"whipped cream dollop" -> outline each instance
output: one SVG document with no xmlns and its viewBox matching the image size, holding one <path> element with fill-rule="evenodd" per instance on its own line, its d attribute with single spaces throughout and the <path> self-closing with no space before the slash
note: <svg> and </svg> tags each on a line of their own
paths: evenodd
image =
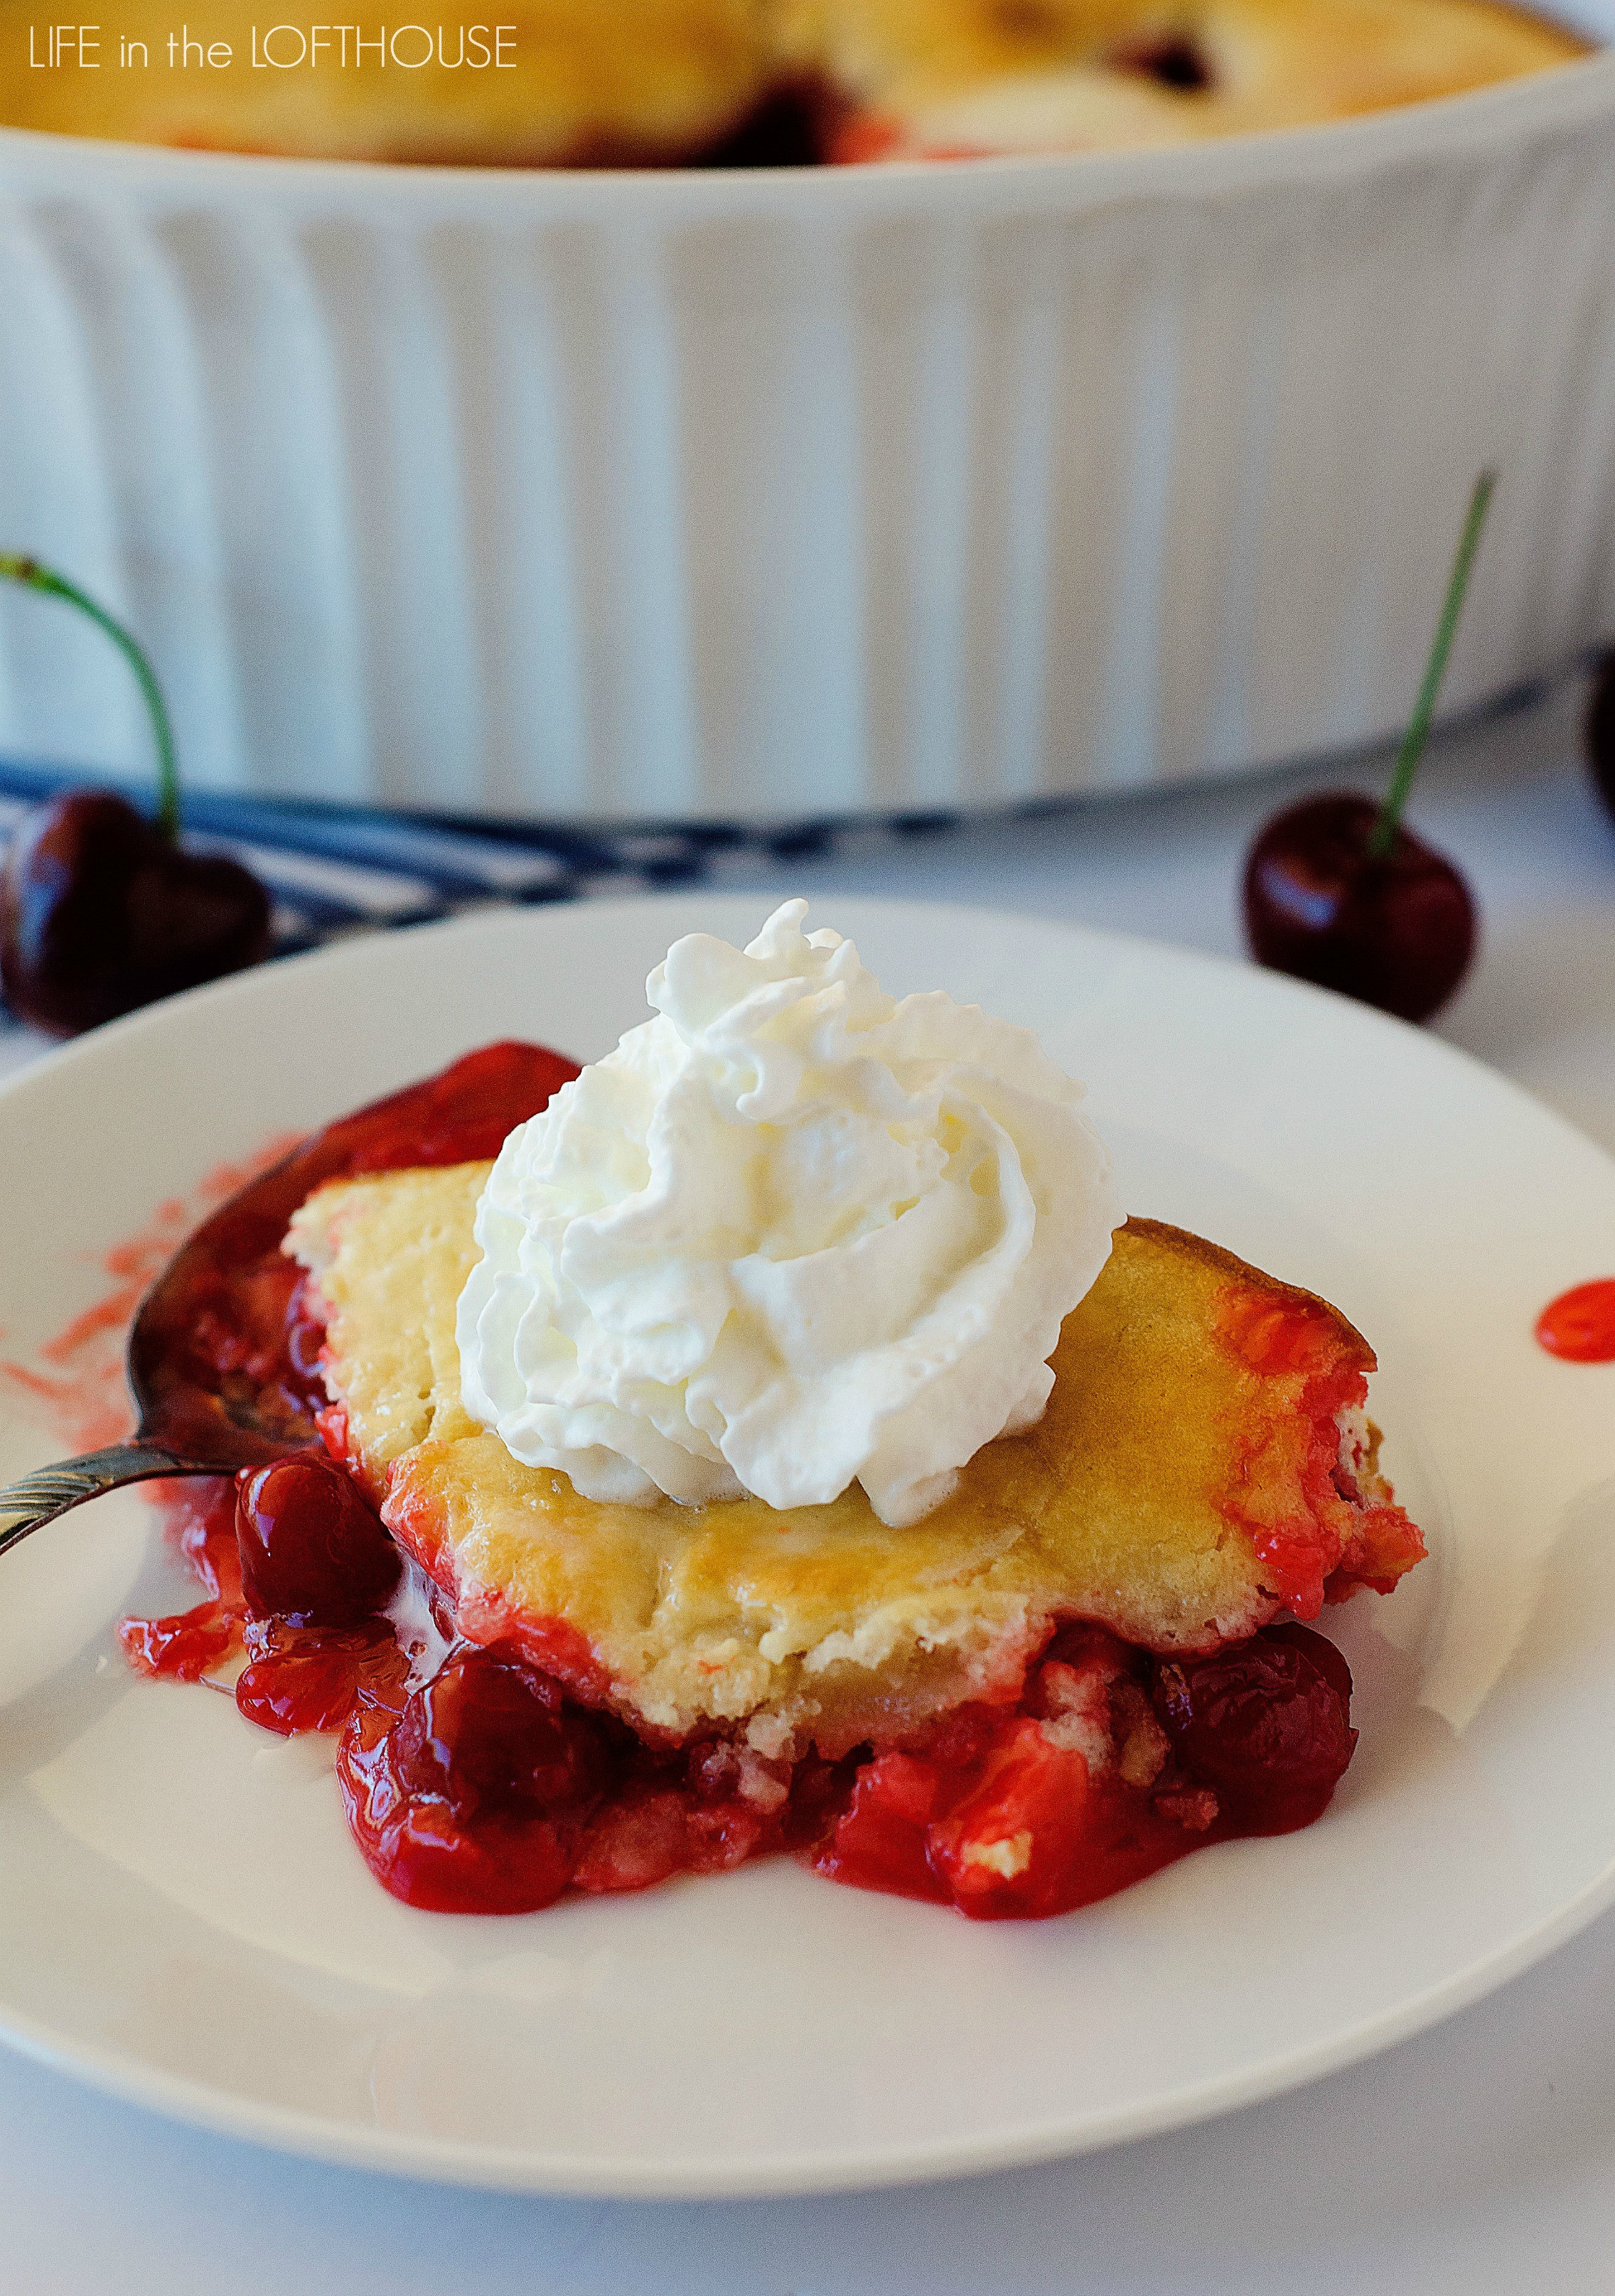
<svg viewBox="0 0 1615 2296">
<path fill-rule="evenodd" d="M 806 902 L 783 904 L 743 952 L 704 933 L 678 940 L 646 984 L 658 1017 L 633 1029 L 504 1142 L 475 1216 L 481 1256 L 460 1298 L 457 1324 L 464 1406 L 524 1463 L 562 1470 L 593 1500 L 709 1502 L 751 1492 L 776 1509 L 828 1502 L 857 1480 L 887 1524 L 911 1523 L 939 1504 L 979 1447 L 1040 1417 L 1053 1382 L 1047 1363 L 1064 1316 L 1096 1280 L 1119 1218 L 1107 1152 L 1079 1108 L 1084 1091 L 1045 1054 L 1033 1034 L 937 992 L 893 999 L 835 931 L 803 932 Z"/>
</svg>

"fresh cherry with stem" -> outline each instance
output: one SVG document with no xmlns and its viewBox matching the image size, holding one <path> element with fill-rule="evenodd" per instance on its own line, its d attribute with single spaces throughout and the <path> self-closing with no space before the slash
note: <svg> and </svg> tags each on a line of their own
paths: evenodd
<svg viewBox="0 0 1615 2296">
<path fill-rule="evenodd" d="M 1247 858 L 1243 883 L 1245 931 L 1252 954 L 1265 965 L 1334 989 L 1414 1022 L 1429 1019 L 1449 997 L 1470 965 L 1476 933 L 1473 898 L 1456 867 L 1404 826 L 1402 816 L 1426 742 L 1496 476 L 1488 470 L 1476 480 L 1417 701 L 1400 749 L 1390 791 L 1381 805 L 1354 793 L 1330 792 L 1307 800 L 1275 816 L 1259 833 Z"/>
<path fill-rule="evenodd" d="M 266 888 L 247 869 L 228 858 L 185 853 L 180 842 L 179 783 L 171 729 L 161 692 L 144 652 L 127 628 L 78 586 L 29 557 L 0 554 L 0 578 L 74 605 L 111 638 L 129 662 L 147 706 L 158 758 L 159 796 L 151 821 L 112 791 L 70 790 L 26 815 L 0 865 L 0 989 L 16 1014 L 54 1035 L 70 1036 L 119 1014 L 263 959 L 270 947 L 271 904 Z"/>
</svg>

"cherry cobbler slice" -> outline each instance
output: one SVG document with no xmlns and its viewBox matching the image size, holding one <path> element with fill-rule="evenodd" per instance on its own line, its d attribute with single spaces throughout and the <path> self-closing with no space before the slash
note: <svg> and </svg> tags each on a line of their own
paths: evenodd
<svg viewBox="0 0 1615 2296">
<path fill-rule="evenodd" d="M 311 1274 L 340 1448 L 399 1542 L 452 1599 L 463 1634 L 519 1649 L 589 1704 L 612 1710 L 644 1737 L 682 1742 L 706 1729 L 734 1730 L 765 1754 L 840 1756 L 864 1741 L 909 1741 L 963 1701 L 1012 1701 L 1058 1620 L 1080 1616 L 1154 1652 L 1204 1652 L 1248 1637 L 1283 1611 L 1313 1617 L 1326 1596 L 1365 1584 L 1387 1589 L 1422 1550 L 1377 1472 L 1362 1409 L 1371 1351 L 1335 1311 L 1181 1231 L 1139 1220 L 1122 1228 L 1103 1274 L 1062 1329 L 1050 1406 L 1035 1427 L 978 1451 L 952 1496 L 916 1524 L 882 1524 L 856 1482 L 831 1504 L 778 1512 L 750 1496 L 706 1506 L 616 1505 L 580 1498 L 562 1472 L 526 1466 L 464 1412 L 453 1316 L 476 1255 L 471 1222 L 488 1166 L 364 1177 L 322 1189 L 293 1218 L 289 1245 Z"/>
<path fill-rule="evenodd" d="M 1322 1638 L 1282 1625 L 1362 1586 L 1387 1591 L 1423 1550 L 1381 1476 L 1363 1406 L 1372 1352 L 1334 1309 L 1176 1228 L 1129 1221 L 1094 1289 L 1064 1322 L 1043 1420 L 978 1452 L 941 1507 L 904 1529 L 881 1523 L 856 1484 L 832 1504 L 778 1513 L 754 1498 L 646 1507 L 582 1499 L 560 1471 L 525 1466 L 464 1412 L 453 1318 L 476 1252 L 471 1220 L 490 1168 L 477 1164 L 340 1181 L 317 1192 L 294 1218 L 287 1245 L 310 1273 L 307 1310 L 324 1322 L 328 1438 L 452 1611 L 467 1645 L 500 1655 L 502 1696 L 541 1731 L 573 1816 L 570 1841 L 546 1823 L 538 1889 L 619 1887 L 796 1840 L 840 1877 L 947 1898 L 976 1913 L 1049 1912 L 1105 1892 L 1208 1839 L 1302 1823 L 1320 1810 L 1351 1752 L 1344 1663 Z M 360 1724 L 343 1761 L 356 1829 L 383 1880 L 423 1902 L 444 1902 L 451 1853 L 420 1830 L 433 1792 L 414 1798 L 389 1757 L 387 1731 Z M 649 1769 L 615 1794 L 574 1718 L 586 1711 Z"/>
<path fill-rule="evenodd" d="M 141 1671 L 229 1683 L 242 1714 L 272 1731 L 338 1730 L 337 1771 L 354 1836 L 383 1886 L 422 1908 L 509 1914 L 791 1849 L 833 1879 L 953 1904 L 977 1918 L 1052 1915 L 1105 1895 L 1206 1843 L 1303 1826 L 1323 1812 L 1352 1754 L 1349 1672 L 1334 1645 L 1300 1622 L 1361 1587 L 1389 1592 L 1423 1546 L 1377 1470 L 1377 1435 L 1363 1415 L 1372 1351 L 1334 1308 L 1176 1229 L 1133 1219 L 1059 1332 L 1043 1416 L 978 1448 L 948 1496 L 914 1521 L 884 1522 L 855 1480 L 827 1504 L 773 1508 L 750 1495 L 698 1505 L 585 1498 L 560 1469 L 524 1464 L 464 1407 L 455 1312 L 479 1249 L 472 1226 L 492 1166 L 480 1160 L 576 1070 L 558 1057 L 499 1046 L 317 1137 L 199 1233 L 203 1285 L 172 1369 L 225 1406 L 242 1383 L 281 1398 L 289 1456 L 237 1479 L 173 1487 L 169 1513 L 209 1599 L 178 1617 L 125 1621 L 124 1647 Z"/>
</svg>

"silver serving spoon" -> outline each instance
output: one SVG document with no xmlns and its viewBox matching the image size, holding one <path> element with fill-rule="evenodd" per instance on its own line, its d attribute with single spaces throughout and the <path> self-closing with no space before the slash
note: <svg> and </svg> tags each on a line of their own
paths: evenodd
<svg viewBox="0 0 1615 2296">
<path fill-rule="evenodd" d="M 237 1193 L 194 1232 L 144 1297 L 130 1332 L 125 1364 L 139 1424 L 130 1439 L 33 1471 L 0 1490 L 0 1554 L 74 1506 L 111 1489 L 155 1478 L 234 1473 L 320 1443 L 315 1413 L 324 1400 L 316 1367 L 289 1362 L 285 1316 L 293 1278 L 279 1248 L 291 1214 L 317 1185 L 331 1178 L 411 1164 L 441 1164 L 491 1159 L 511 1129 L 546 1103 L 552 1093 L 578 1072 L 577 1063 L 544 1048 L 504 1041 L 468 1054 L 440 1074 L 336 1120 Z M 250 1289 L 239 1279 L 256 1267 L 264 1281 Z"/>
<path fill-rule="evenodd" d="M 125 1485 L 158 1477 L 226 1473 L 272 1460 L 320 1440 L 310 1407 L 281 1385 L 265 1387 L 219 1368 L 217 1349 L 211 1365 L 196 1345 L 196 1316 L 206 1302 L 219 1316 L 217 1275 L 222 1247 L 234 1243 L 245 1259 L 275 1255 L 290 1214 L 325 1174 L 308 1169 L 322 1134 L 234 1195 L 189 1239 L 145 1296 L 130 1332 L 125 1366 L 138 1419 L 137 1431 L 127 1440 L 37 1469 L 0 1490 L 0 1553 L 83 1501 Z M 282 1336 L 239 1330 L 247 1350 Z"/>
</svg>

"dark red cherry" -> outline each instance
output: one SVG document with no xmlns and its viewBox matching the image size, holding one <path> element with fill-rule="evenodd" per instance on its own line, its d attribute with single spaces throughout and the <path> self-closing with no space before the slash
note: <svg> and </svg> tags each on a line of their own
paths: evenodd
<svg viewBox="0 0 1615 2296">
<path fill-rule="evenodd" d="M 1279 814 L 1261 831 L 1248 857 L 1243 881 L 1244 919 L 1250 947 L 1261 964 L 1339 991 L 1412 1021 L 1425 1021 L 1448 999 L 1471 964 L 1476 939 L 1475 905 L 1457 868 L 1398 824 L 1383 858 L 1368 849 L 1381 808 L 1361 796 L 1334 793 L 1309 799 Z"/>
<path fill-rule="evenodd" d="M 236 1523 L 243 1594 L 250 1616 L 280 1616 L 298 1625 L 348 1626 L 378 1611 L 396 1589 L 402 1569 L 401 1557 L 379 1519 L 365 1502 L 350 1476 L 312 1454 L 242 1472 L 238 1479 Z"/>
<path fill-rule="evenodd" d="M 374 1615 L 349 1627 L 298 1627 L 277 1616 L 250 1622 L 246 1636 L 250 1662 L 236 1681 L 235 1698 L 239 1711 L 257 1725 L 283 1735 L 339 1729 L 362 1695 L 396 1707 L 403 1702 L 410 1664 L 388 1619 Z"/>
<path fill-rule="evenodd" d="M 1607 811 L 1615 816 L 1615 652 L 1602 658 L 1594 683 L 1584 723 L 1585 754 L 1598 793 Z"/>
<path fill-rule="evenodd" d="M 186 853 L 118 794 L 83 790 L 60 797 L 26 816 L 0 865 L 0 988 L 17 1015 L 53 1034 L 65 1036 L 263 959 L 270 947 L 270 900 L 265 887 L 247 870 L 229 858 Z"/>
<path fill-rule="evenodd" d="M 434 1680 L 410 1696 L 396 1722 L 381 1708 L 357 1706 L 343 1729 L 337 1774 L 352 1829 L 371 1869 L 392 1894 L 416 1906 L 440 1911 L 506 1914 L 534 1910 L 553 1901 L 571 1880 L 585 1828 L 611 1783 L 611 1761 L 599 1724 L 566 1708 L 556 1685 L 520 1663 L 483 1649 L 462 1649 L 450 1657 Z"/>
<path fill-rule="evenodd" d="M 463 1822 L 495 1814 L 525 1817 L 585 1813 L 598 1797 L 606 1777 L 605 1759 L 596 1726 L 580 1715 L 568 1712 L 557 1685 L 522 1664 L 482 1649 L 462 1649 L 450 1658 L 434 1679 L 409 1699 L 394 1734 L 393 1767 L 400 1786 L 411 1797 L 440 1800 Z"/>
<path fill-rule="evenodd" d="M 1350 1674 L 1344 1658 L 1325 1638 L 1298 1626 L 1286 1624 L 1209 1657 L 1157 1660 L 1152 1693 L 1156 1711 L 1193 1775 L 1215 1788 L 1225 1813 L 1247 1832 L 1279 1833 L 1304 1825 L 1321 1814 L 1351 1758 L 1357 1734 L 1349 1724 Z"/>
</svg>

